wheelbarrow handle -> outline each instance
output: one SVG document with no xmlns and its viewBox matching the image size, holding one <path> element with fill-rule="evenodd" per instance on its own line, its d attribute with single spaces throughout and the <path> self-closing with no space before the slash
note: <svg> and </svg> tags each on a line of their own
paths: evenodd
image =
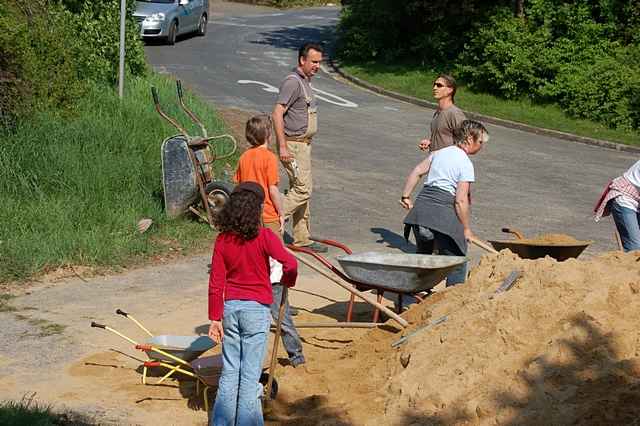
<svg viewBox="0 0 640 426">
<path fill-rule="evenodd" d="M 159 100 L 158 92 L 156 87 L 152 86 L 151 89 L 153 100 L 155 105 L 158 106 L 159 106 L 160 103 Z"/>
<path fill-rule="evenodd" d="M 180 100 L 184 99 L 183 98 L 183 90 L 181 80 L 177 80 L 176 83 L 177 93 Z"/>
<path fill-rule="evenodd" d="M 128 317 L 128 313 L 120 309 L 115 310 L 116 314 L 121 315 L 125 317 Z"/>
<path fill-rule="evenodd" d="M 524 239 L 524 234 L 520 231 L 517 229 L 506 227 L 505 227 L 501 229 L 501 231 L 506 233 L 510 233 L 516 236 L 516 238 L 520 239 Z"/>
<path fill-rule="evenodd" d="M 91 323 L 91 327 L 98 328 L 106 329 L 106 325 L 97 323 L 93 321 Z"/>
</svg>

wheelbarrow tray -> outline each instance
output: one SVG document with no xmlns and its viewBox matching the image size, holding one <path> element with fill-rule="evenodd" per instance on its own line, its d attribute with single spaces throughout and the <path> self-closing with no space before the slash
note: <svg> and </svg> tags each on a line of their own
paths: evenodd
<svg viewBox="0 0 640 426">
<path fill-rule="evenodd" d="M 157 335 L 148 340 L 147 343 L 173 355 L 187 362 L 191 362 L 208 350 L 214 347 L 215 343 L 207 336 L 186 336 L 164 335 Z M 151 359 L 164 361 L 175 364 L 175 360 L 168 358 L 161 354 L 154 351 L 149 351 L 148 355 Z"/>
<path fill-rule="evenodd" d="M 161 151 L 163 182 L 163 188 L 166 213 L 171 219 L 179 216 L 186 212 L 191 205 L 198 199 L 199 195 L 195 167 L 189 153 L 189 148 L 187 145 L 187 139 L 182 135 L 176 135 L 164 140 L 162 144 Z"/>
<path fill-rule="evenodd" d="M 573 244 L 533 244 L 524 242 L 520 242 L 516 240 L 506 241 L 494 241 L 490 240 L 489 242 L 495 249 L 499 251 L 506 248 L 524 259 L 537 259 L 549 256 L 559 261 L 563 261 L 572 258 L 576 258 L 594 241 L 583 241 Z"/>
<path fill-rule="evenodd" d="M 397 253 L 365 252 L 348 255 L 343 255 L 336 258 L 347 275 L 354 280 L 375 288 L 398 293 L 418 293 L 432 288 L 445 278 L 451 271 L 469 259 L 463 256 L 449 256 Z"/>
</svg>

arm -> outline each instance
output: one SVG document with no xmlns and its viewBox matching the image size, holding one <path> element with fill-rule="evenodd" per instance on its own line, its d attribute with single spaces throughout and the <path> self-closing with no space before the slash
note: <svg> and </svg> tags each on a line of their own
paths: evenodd
<svg viewBox="0 0 640 426">
<path fill-rule="evenodd" d="M 288 152 L 286 144 L 286 136 L 284 130 L 284 115 L 287 109 L 285 105 L 277 103 L 274 108 L 272 115 L 272 119 L 274 126 L 276 138 L 278 149 L 280 156 L 281 161 L 286 162 L 290 162 L 292 159 L 291 155 Z"/>
<path fill-rule="evenodd" d="M 297 261 L 293 255 L 288 251 L 285 248 L 281 240 L 269 229 L 265 229 L 265 239 L 267 251 L 267 254 L 274 259 L 282 264 L 283 272 L 280 282 L 288 287 L 294 287 L 297 277 Z"/>
<path fill-rule="evenodd" d="M 456 214 L 463 226 L 465 238 L 469 240 L 474 237 L 470 227 L 470 217 L 469 192 L 471 183 L 467 181 L 460 181 L 457 185 L 455 199 L 455 208 Z"/>
<path fill-rule="evenodd" d="M 280 226 L 280 232 L 282 232 L 284 227 L 284 219 L 281 196 L 279 189 L 276 185 L 269 185 L 269 194 L 277 213 L 278 213 Z"/>
<path fill-rule="evenodd" d="M 213 250 L 212 265 L 209 280 L 209 318 L 212 322 L 209 331 L 209 336 L 217 343 L 221 343 L 223 334 L 221 321 L 224 307 L 224 290 L 226 286 L 226 269 L 222 255 L 220 252 L 220 244 L 217 239 Z"/>
<path fill-rule="evenodd" d="M 420 178 L 427 174 L 430 168 L 432 160 L 432 156 L 430 155 L 418 164 L 411 172 L 407 178 L 402 193 L 402 198 L 400 201 L 401 205 L 406 209 L 410 209 L 414 206 L 410 198 L 404 198 L 406 197 L 410 197 L 414 189 Z"/>
</svg>

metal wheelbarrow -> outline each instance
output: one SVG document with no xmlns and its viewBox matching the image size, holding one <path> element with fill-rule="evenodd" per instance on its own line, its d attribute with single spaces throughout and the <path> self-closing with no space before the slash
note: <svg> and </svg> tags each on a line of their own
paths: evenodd
<svg viewBox="0 0 640 426">
<path fill-rule="evenodd" d="M 339 269 L 323 256 L 304 247 L 288 246 L 290 250 L 311 256 L 344 281 L 353 285 L 357 290 L 364 291 L 373 290 L 377 295 L 377 303 L 381 303 L 384 291 L 398 294 L 398 310 L 402 310 L 401 295 L 410 294 L 421 300 L 416 294 L 433 288 L 453 270 L 468 260 L 465 256 L 446 256 L 398 253 L 368 252 L 355 254 L 344 244 L 331 240 L 312 238 L 315 242 L 339 248 L 347 254 L 335 257 L 343 270 Z M 351 321 L 355 296 L 352 292 L 347 310 L 346 321 Z M 375 308 L 373 315 L 373 323 L 377 322 L 379 318 L 379 309 Z"/>
<path fill-rule="evenodd" d="M 209 137 L 203 124 L 193 112 L 187 108 L 184 102 L 183 91 L 180 80 L 176 81 L 178 98 L 181 107 L 189 118 L 201 129 L 202 136 L 190 136 L 184 127 L 162 110 L 159 100 L 157 89 L 153 86 L 151 89 L 156 111 L 181 133 L 163 140 L 161 150 L 164 200 L 167 215 L 172 218 L 177 217 L 189 211 L 213 227 L 213 219 L 222 207 L 226 203 L 233 188 L 231 184 L 220 180 L 215 180 L 213 165 L 215 161 L 229 157 L 235 153 L 238 144 L 230 134 Z M 223 155 L 217 155 L 209 144 L 212 140 L 227 138 L 232 141 L 232 148 Z"/>
<path fill-rule="evenodd" d="M 528 240 L 524 237 L 523 233 L 515 229 L 509 228 L 502 228 L 503 232 L 514 234 L 516 238 L 513 240 L 490 240 L 489 242 L 495 249 L 499 251 L 506 248 L 524 259 L 534 259 L 543 258 L 549 256 L 559 261 L 563 261 L 572 258 L 577 258 L 593 241 L 558 242 L 537 242 Z"/>
<path fill-rule="evenodd" d="M 135 348 L 146 353 L 149 359 L 142 364 L 143 368 L 142 383 L 146 385 L 148 369 L 162 367 L 169 371 L 153 385 L 158 385 L 177 372 L 196 380 L 196 394 L 200 394 L 200 387 L 203 391 L 204 409 L 209 412 L 209 402 L 208 391 L 212 388 L 217 388 L 223 365 L 222 354 L 200 357 L 204 353 L 216 345 L 208 336 L 192 336 L 154 335 L 136 319 L 126 312 L 117 308 L 116 313 L 125 317 L 132 321 L 151 337 L 145 344 L 141 344 L 108 326 L 92 322 L 90 326 L 105 329 L 134 344 Z M 278 384 L 274 377 L 270 391 L 272 400 L 277 396 Z M 269 374 L 263 373 L 260 378 L 260 382 L 265 389 L 269 378 Z"/>
<path fill-rule="evenodd" d="M 112 328 L 107 325 L 91 322 L 91 327 L 100 328 L 104 329 L 113 333 L 133 344 L 135 348 L 144 351 L 150 360 L 143 364 L 142 384 L 147 384 L 147 378 L 148 368 L 161 366 L 170 370 L 154 384 L 160 384 L 176 372 L 184 373 L 184 367 L 199 357 L 204 353 L 216 345 L 208 336 L 195 336 L 155 335 L 152 333 L 131 315 L 117 308 L 116 313 L 125 317 L 132 321 L 146 333 L 151 337 L 142 344 Z"/>
</svg>

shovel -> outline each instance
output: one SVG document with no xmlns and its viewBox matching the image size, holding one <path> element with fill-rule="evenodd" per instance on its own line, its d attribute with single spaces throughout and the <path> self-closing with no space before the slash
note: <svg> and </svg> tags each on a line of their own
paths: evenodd
<svg viewBox="0 0 640 426">
<path fill-rule="evenodd" d="M 288 293 L 288 288 L 286 285 L 282 285 L 282 291 L 278 317 L 276 327 L 275 333 L 275 337 L 269 370 L 269 374 L 266 389 L 266 399 L 273 399 L 272 392 L 271 393 L 274 378 L 277 358 L 277 353 L 280 340 L 282 320 L 284 314 Z"/>
</svg>

